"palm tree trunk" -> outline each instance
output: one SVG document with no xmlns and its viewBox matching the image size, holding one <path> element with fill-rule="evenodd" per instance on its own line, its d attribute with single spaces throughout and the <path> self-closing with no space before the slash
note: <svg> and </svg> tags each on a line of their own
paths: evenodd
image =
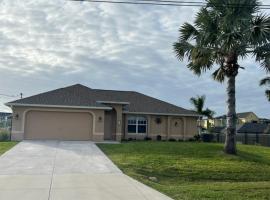
<svg viewBox="0 0 270 200">
<path fill-rule="evenodd" d="M 230 154 L 236 154 L 236 107 L 235 88 L 235 76 L 230 76 L 228 77 L 227 86 L 227 116 L 226 135 L 225 145 L 224 149 L 225 153 Z"/>
</svg>

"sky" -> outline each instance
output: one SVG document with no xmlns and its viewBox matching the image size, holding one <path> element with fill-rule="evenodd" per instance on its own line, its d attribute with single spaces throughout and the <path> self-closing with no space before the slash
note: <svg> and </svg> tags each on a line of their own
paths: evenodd
<svg viewBox="0 0 270 200">
<path fill-rule="evenodd" d="M 0 94 L 6 94 L 14 97 L 0 96 L 0 111 L 11 111 L 4 103 L 19 98 L 20 92 L 25 97 L 55 89 L 79 83 L 96 89 L 132 90 L 144 93 L 188 109 L 192 109 L 189 98 L 198 95 L 206 95 L 206 106 L 213 110 L 219 115 L 226 113 L 226 85 L 213 81 L 210 71 L 197 78 L 186 66 L 186 62 L 181 62 L 176 58 L 172 46 L 179 36 L 178 29 L 185 22 L 192 22 L 198 10 L 198 7 L 178 7 L 106 4 L 102 3 L 76 2 L 64 0 L 0 0 Z M 237 104 L 237 112 L 253 111 L 260 117 L 270 118 L 270 104 L 264 95 L 265 88 L 259 87 L 259 80 L 266 76 L 265 72 L 255 63 L 253 58 L 248 58 L 240 61 L 240 65 L 246 68 L 238 73 L 236 90 Z M 263 4 L 270 4 L 270 1 L 263 0 Z"/>
</svg>

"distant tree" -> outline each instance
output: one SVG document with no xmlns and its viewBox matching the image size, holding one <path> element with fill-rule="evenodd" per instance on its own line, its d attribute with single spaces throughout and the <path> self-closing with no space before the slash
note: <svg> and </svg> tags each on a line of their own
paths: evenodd
<svg viewBox="0 0 270 200">
<path fill-rule="evenodd" d="M 269 90 L 268 88 L 265 92 L 266 96 L 268 99 L 269 102 L 270 100 L 270 77 L 267 77 L 263 79 L 260 81 L 260 86 L 269 86 Z"/>
<path fill-rule="evenodd" d="M 174 45 L 174 49 L 178 58 L 182 61 L 185 57 L 189 61 L 187 67 L 197 75 L 201 75 L 205 71 L 210 70 L 215 66 L 219 67 L 213 72 L 213 78 L 221 83 L 227 80 L 227 118 L 226 137 L 224 151 L 229 154 L 236 154 L 236 114 L 235 81 L 240 68 L 238 61 L 241 58 L 245 58 L 250 54 L 260 63 L 262 68 L 270 73 L 270 17 L 265 14 L 259 13 L 260 9 L 260 2 L 257 0 L 206 0 L 206 6 L 202 7 L 196 16 L 194 24 L 184 23 L 180 30 L 180 35 L 179 39 Z"/>
<path fill-rule="evenodd" d="M 190 98 L 190 102 L 193 106 L 194 107 L 194 111 L 195 111 L 202 116 L 204 116 L 208 118 L 209 120 L 209 118 L 213 118 L 213 117 L 215 114 L 215 112 L 211 110 L 208 108 L 207 107 L 204 111 L 204 107 L 206 99 L 205 95 L 200 96 L 198 95 L 199 96 Z M 201 133 L 201 123 L 202 117 L 200 117 L 199 120 L 199 127 L 200 125 L 199 129 Z"/>
</svg>

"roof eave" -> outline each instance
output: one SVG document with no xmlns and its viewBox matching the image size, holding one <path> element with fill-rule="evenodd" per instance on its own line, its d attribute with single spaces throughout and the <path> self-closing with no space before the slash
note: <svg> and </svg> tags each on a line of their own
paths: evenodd
<svg viewBox="0 0 270 200">
<path fill-rule="evenodd" d="M 29 107 L 35 107 L 52 108 L 65 108 L 82 109 L 90 109 L 107 110 L 112 110 L 112 108 L 107 106 L 102 107 L 92 106 L 76 106 L 60 105 L 53 105 L 37 104 L 29 104 L 13 103 L 6 103 L 5 105 L 10 107 L 14 106 Z"/>
<path fill-rule="evenodd" d="M 184 116 L 195 117 L 199 117 L 203 115 L 195 114 L 186 114 L 170 113 L 159 113 L 143 112 L 133 112 L 125 111 L 122 113 L 127 114 L 136 114 L 141 115 L 139 114 L 144 115 L 159 115 L 174 116 Z"/>
</svg>

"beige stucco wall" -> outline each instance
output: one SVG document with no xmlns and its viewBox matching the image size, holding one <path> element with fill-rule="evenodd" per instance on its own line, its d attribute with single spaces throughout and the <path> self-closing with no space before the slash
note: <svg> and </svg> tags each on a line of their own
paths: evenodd
<svg viewBox="0 0 270 200">
<path fill-rule="evenodd" d="M 193 137 L 197 132 L 197 117 L 160 116 L 158 115 L 146 115 L 148 123 L 147 128 L 147 134 L 131 134 L 127 132 L 127 114 L 123 114 L 122 105 L 109 105 L 116 110 L 116 132 L 113 139 L 119 141 L 123 138 L 130 138 L 143 139 L 147 136 L 156 139 L 156 136 L 160 135 L 164 139 L 174 138 L 177 139 L 182 139 L 184 140 Z M 93 135 L 92 137 L 93 141 L 103 141 L 104 139 L 105 114 L 104 110 L 90 109 L 63 109 L 53 108 L 31 107 L 13 107 L 12 141 L 13 139 L 19 141 L 24 139 L 25 125 L 25 117 L 30 110 L 48 111 L 52 112 L 56 111 L 67 112 L 74 112 L 78 113 L 83 112 L 91 113 L 93 117 Z M 157 124 L 156 120 L 157 117 L 161 118 L 161 123 Z M 18 119 L 16 119 L 15 115 L 18 115 Z"/>
<path fill-rule="evenodd" d="M 93 117 L 93 141 L 103 141 L 104 137 L 104 110 L 100 110 L 90 109 L 89 110 L 85 109 L 64 109 L 52 108 L 32 107 L 14 107 L 12 108 L 13 112 L 12 131 L 12 140 L 20 141 L 24 139 L 25 125 L 25 118 L 28 112 L 35 110 L 42 111 L 48 111 L 52 112 L 56 111 L 67 112 L 74 112 L 78 113 L 83 112 L 90 113 Z M 16 114 L 18 117 L 18 119 L 16 119 Z"/>
<path fill-rule="evenodd" d="M 191 117 L 185 117 L 186 121 L 186 125 L 185 138 L 190 138 L 197 134 L 198 134 L 197 123 L 197 118 Z"/>
<path fill-rule="evenodd" d="M 130 115 L 126 115 L 124 116 L 125 120 L 125 130 L 124 134 L 126 139 L 132 138 L 137 139 L 143 139 L 147 136 L 155 140 L 158 135 L 162 136 L 162 139 L 171 139 L 169 138 L 180 139 L 185 140 L 191 138 L 195 135 L 197 134 L 197 117 L 190 117 L 174 116 L 170 116 L 148 115 L 136 115 L 139 116 L 144 116 L 147 118 L 148 124 L 147 130 L 147 134 L 142 134 L 128 133 L 128 124 L 127 120 Z M 156 118 L 161 118 L 161 123 L 158 124 L 156 121 Z"/>
</svg>

